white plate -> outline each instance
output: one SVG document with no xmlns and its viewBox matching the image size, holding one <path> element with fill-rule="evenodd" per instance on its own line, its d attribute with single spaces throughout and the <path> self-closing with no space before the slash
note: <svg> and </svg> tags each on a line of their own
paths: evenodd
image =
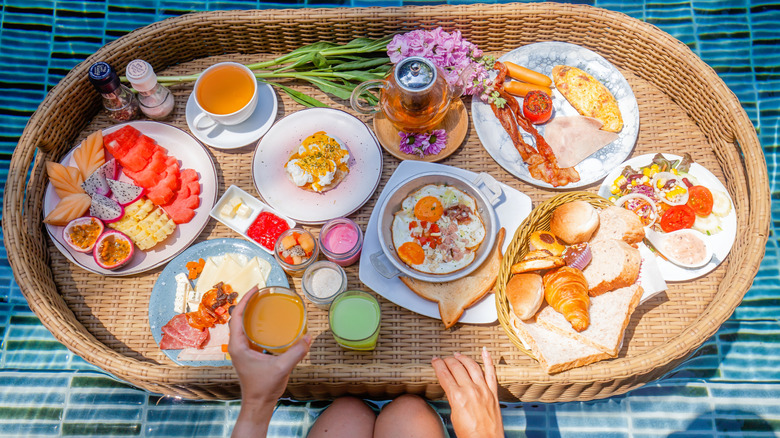
<svg viewBox="0 0 780 438">
<path fill-rule="evenodd" d="M 159 145 L 167 150 L 169 155 L 179 158 L 181 169 L 190 168 L 196 170 L 200 176 L 201 194 L 201 202 L 190 222 L 178 225 L 173 234 L 150 250 L 144 251 L 136 249 L 130 262 L 117 270 L 106 270 L 96 264 L 91 254 L 85 254 L 74 251 L 64 242 L 62 235 L 63 227 L 46 224 L 46 229 L 60 252 L 77 265 L 89 271 L 108 276 L 125 276 L 141 273 L 163 264 L 188 247 L 198 236 L 209 220 L 209 213 L 217 198 L 217 174 L 211 156 L 202 144 L 185 132 L 171 125 L 152 121 L 136 121 L 127 123 L 158 142 Z M 60 202 L 50 182 L 44 194 L 44 217 Z M 67 166 L 76 166 L 72 158 L 73 149 L 60 162 Z M 103 131 L 104 135 L 121 128 L 124 124 L 111 127 Z M 129 178 L 121 173 L 120 180 L 130 182 Z"/>
<path fill-rule="evenodd" d="M 246 232 L 261 212 L 266 211 L 274 214 L 287 222 L 288 226 L 293 229 L 296 225 L 296 222 L 271 208 L 264 203 L 258 200 L 245 191 L 234 185 L 231 185 L 219 200 L 211 211 L 209 215 L 238 233 L 250 242 L 256 245 L 268 253 L 273 255 L 274 251 L 266 248 L 254 240 L 247 236 Z M 239 217 L 229 218 L 223 218 L 220 214 L 223 205 L 236 195 L 242 199 L 243 203 L 252 209 L 250 215 L 245 219 Z"/>
<path fill-rule="evenodd" d="M 626 79 L 614 66 L 601 56 L 590 50 L 573 44 L 560 42 L 545 42 L 527 45 L 514 50 L 500 57 L 498 61 L 508 61 L 550 76 L 555 65 L 567 65 L 582 69 L 604 84 L 618 101 L 624 124 L 617 140 L 607 145 L 584 160 L 575 167 L 580 176 L 580 181 L 563 186 L 557 189 L 570 189 L 587 186 L 604 178 L 608 173 L 629 156 L 636 142 L 639 129 L 639 113 L 636 99 Z M 516 177 L 530 184 L 546 188 L 555 187 L 531 176 L 509 136 L 493 113 L 491 107 L 476 96 L 472 100 L 472 114 L 475 128 L 482 144 L 495 161 Z M 553 89 L 554 116 L 575 116 L 579 113 L 574 109 L 557 89 Z M 535 138 L 521 129 L 524 141 L 535 146 Z M 545 125 L 535 125 L 540 134 L 544 135 Z M 522 108 L 522 97 L 518 101 Z"/>
<path fill-rule="evenodd" d="M 190 94 L 186 107 L 186 120 L 191 133 L 203 143 L 218 149 L 233 149 L 246 146 L 256 141 L 269 130 L 276 118 L 278 105 L 277 97 L 272 87 L 266 83 L 258 81 L 258 101 L 256 109 L 248 119 L 240 124 L 229 126 L 220 125 L 204 130 L 197 129 L 192 122 L 202 112 L 195 103 L 194 93 Z"/>
<path fill-rule="evenodd" d="M 268 254 L 258 250 L 258 247 L 242 240 L 236 239 L 225 238 L 204 241 L 192 246 L 169 263 L 162 272 L 155 283 L 150 297 L 148 319 L 151 332 L 158 346 L 162 339 L 162 333 L 161 328 L 175 316 L 174 303 L 177 290 L 175 276 L 180 273 L 187 273 L 186 263 L 201 258 L 205 259 L 229 253 L 243 254 L 249 258 L 258 257 L 270 263 L 271 269 L 266 282 L 267 285 L 289 287 L 289 282 L 285 273 L 273 257 Z M 230 366 L 232 362 L 228 360 L 216 361 L 192 361 L 178 360 L 178 356 L 181 350 L 162 350 L 171 360 L 180 365 L 195 366 Z"/>
<path fill-rule="evenodd" d="M 441 319 L 437 303 L 424 299 L 405 286 L 397 276 L 389 279 L 380 274 L 372 264 L 370 258 L 372 254 L 382 253 L 377 230 L 379 210 L 374 208 L 367 226 L 359 267 L 359 280 L 380 295 L 397 305 L 431 318 Z M 506 233 L 501 253 L 505 253 L 516 230 L 532 210 L 532 203 L 528 196 L 500 182 L 502 192 L 498 203 L 494 206 L 498 220 L 496 229 L 505 228 Z M 401 162 L 384 187 L 392 188 L 411 176 L 425 172 L 447 172 L 473 180 L 478 174 L 467 170 L 440 164 L 406 160 Z M 459 323 L 484 324 L 495 322 L 497 318 L 494 295 L 489 293 L 482 299 L 464 311 Z M 384 188 L 375 205 L 382 205 L 387 194 Z"/>
<path fill-rule="evenodd" d="M 254 155 L 252 166 L 253 180 L 257 191 L 266 203 L 284 215 L 302 224 L 321 224 L 333 218 L 348 216 L 368 201 L 378 186 L 382 170 L 382 150 L 376 137 L 362 121 L 343 111 L 327 108 L 310 108 L 293 113 L 279 120 L 259 142 Z M 284 166 L 303 140 L 318 131 L 325 131 L 328 135 L 339 138 L 350 150 L 349 173 L 337 187 L 324 193 L 315 193 L 301 189 L 288 179 Z"/>
<path fill-rule="evenodd" d="M 690 269 L 684 268 L 667 261 L 660 257 L 655 257 L 664 280 L 672 282 L 687 281 L 700 277 L 712 271 L 728 256 L 736 237 L 737 225 L 735 208 L 727 189 L 709 170 L 694 162 L 691 166 L 689 173 L 697 179 L 698 183 L 712 190 L 717 190 L 726 193 L 732 205 L 732 209 L 726 217 L 721 218 L 722 232 L 708 236 L 702 236 L 713 250 L 714 254 L 712 261 L 703 267 L 696 269 Z M 645 154 L 631 159 L 617 166 L 604 180 L 599 190 L 599 195 L 605 198 L 611 197 L 610 186 L 615 181 L 626 166 L 630 166 L 635 169 L 650 164 L 655 154 Z M 683 157 L 677 155 L 664 153 L 664 157 L 670 160 L 678 160 Z"/>
</svg>

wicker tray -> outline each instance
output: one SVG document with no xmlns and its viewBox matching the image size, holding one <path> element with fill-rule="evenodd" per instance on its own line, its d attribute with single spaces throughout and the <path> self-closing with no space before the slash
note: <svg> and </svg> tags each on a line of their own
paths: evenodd
<svg viewBox="0 0 780 438">
<path fill-rule="evenodd" d="M 57 160 L 87 133 L 110 125 L 87 78 L 87 69 L 94 61 L 105 60 L 122 72 L 129 61 L 138 58 L 148 60 L 159 74 L 195 73 L 218 61 L 256 62 L 319 40 L 345 42 L 357 36 L 378 37 L 423 26 L 456 28 L 485 51 L 499 54 L 532 42 L 556 40 L 578 44 L 600 53 L 620 69 L 631 85 L 640 105 L 641 130 L 634 154 L 678 151 L 682 144 L 697 160 L 724 181 L 736 205 L 739 234 L 728 259 L 715 271 L 696 282 L 673 284 L 664 299 L 657 297 L 640 307 L 627 335 L 628 342 L 618 358 L 551 376 L 544 374 L 535 361 L 516 348 L 500 326 L 460 325 L 446 332 L 438 320 L 422 317 L 381 299 L 383 318 L 378 349 L 372 353 L 345 352 L 338 348 L 328 331 L 326 314 L 311 306 L 309 331 L 316 337 L 310 355 L 294 370 L 288 385 L 288 394 L 299 399 L 332 397 L 348 393 L 383 399 L 409 391 L 435 399 L 444 395 L 430 366 L 431 356 L 461 352 L 476 357 L 484 344 L 496 358 L 501 400 L 558 401 L 599 399 L 624 392 L 664 375 L 702 344 L 732 312 L 750 286 L 763 256 L 768 230 L 770 204 L 766 165 L 754 128 L 736 98 L 713 71 L 680 42 L 656 28 L 621 14 L 584 6 L 544 4 L 528 4 L 390 8 L 211 12 L 176 17 L 142 28 L 112 42 L 76 67 L 52 90 L 30 120 L 13 155 L 4 196 L 3 228 L 8 255 L 16 278 L 32 309 L 51 332 L 75 353 L 121 379 L 148 390 L 190 398 L 226 399 L 240 396 L 233 368 L 178 367 L 166 358 L 151 337 L 146 316 L 149 294 L 161 269 L 127 279 L 104 278 L 75 267 L 54 248 L 41 223 L 46 160 Z M 537 203 L 550 197 L 552 193 L 524 184 L 501 169 L 482 147 L 471 129 L 463 146 L 442 163 L 488 173 L 528 194 Z M 251 147 L 228 151 L 211 150 L 218 165 L 220 192 L 233 183 L 254 194 L 247 160 Z M 184 105 L 191 86 L 176 87 L 177 106 L 173 124 L 185 129 Z M 235 235 L 228 228 L 211 222 L 198 240 Z M 352 217 L 365 229 L 376 195 Z M 332 100 L 312 87 L 293 83 L 294 87 L 345 109 L 344 102 Z M 387 154 L 380 184 L 384 184 L 399 162 Z M 301 107 L 285 97 L 280 101 L 279 116 L 296 111 Z M 349 269 L 350 287 L 359 287 L 356 265 Z"/>
</svg>

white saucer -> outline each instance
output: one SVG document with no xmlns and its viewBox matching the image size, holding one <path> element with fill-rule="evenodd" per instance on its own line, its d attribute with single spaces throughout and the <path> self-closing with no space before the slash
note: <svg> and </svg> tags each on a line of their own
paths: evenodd
<svg viewBox="0 0 780 438">
<path fill-rule="evenodd" d="M 191 92 L 186 107 L 186 119 L 190 131 L 198 140 L 212 147 L 220 149 L 233 149 L 246 146 L 256 141 L 268 131 L 276 119 L 278 103 L 276 94 L 271 86 L 258 80 L 258 101 L 256 109 L 247 120 L 237 125 L 229 126 L 217 125 L 206 130 L 198 130 L 193 123 L 195 117 L 202 112 L 195 103 L 194 96 Z"/>
</svg>

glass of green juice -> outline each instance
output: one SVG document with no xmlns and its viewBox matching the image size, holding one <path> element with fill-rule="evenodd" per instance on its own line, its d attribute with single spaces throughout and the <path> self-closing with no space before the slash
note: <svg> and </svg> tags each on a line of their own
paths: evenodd
<svg viewBox="0 0 780 438">
<path fill-rule="evenodd" d="M 367 351 L 375 349 L 380 329 L 380 323 L 381 311 L 377 299 L 367 292 L 356 290 L 350 290 L 341 293 L 332 301 L 329 311 L 329 322 L 334 338 L 340 346 L 346 349 Z"/>
</svg>

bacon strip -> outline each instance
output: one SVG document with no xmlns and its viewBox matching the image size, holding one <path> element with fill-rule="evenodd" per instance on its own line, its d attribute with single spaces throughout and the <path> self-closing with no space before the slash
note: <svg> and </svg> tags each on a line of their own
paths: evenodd
<svg viewBox="0 0 780 438">
<path fill-rule="evenodd" d="M 532 123 L 523 116 L 522 111 L 516 99 L 504 91 L 503 85 L 507 72 L 506 66 L 500 62 L 496 62 L 495 66 L 498 71 L 498 75 L 494 81 L 494 90 L 498 92 L 499 96 L 507 101 L 501 109 L 491 102 L 491 107 L 498 120 L 509 136 L 524 162 L 528 165 L 528 170 L 532 177 L 546 182 L 554 187 L 563 186 L 580 180 L 579 174 L 573 167 L 567 168 L 559 168 L 554 153 L 548 144 L 535 128 Z M 536 148 L 526 143 L 519 132 L 518 125 L 525 131 L 533 135 L 536 141 Z"/>
</svg>

